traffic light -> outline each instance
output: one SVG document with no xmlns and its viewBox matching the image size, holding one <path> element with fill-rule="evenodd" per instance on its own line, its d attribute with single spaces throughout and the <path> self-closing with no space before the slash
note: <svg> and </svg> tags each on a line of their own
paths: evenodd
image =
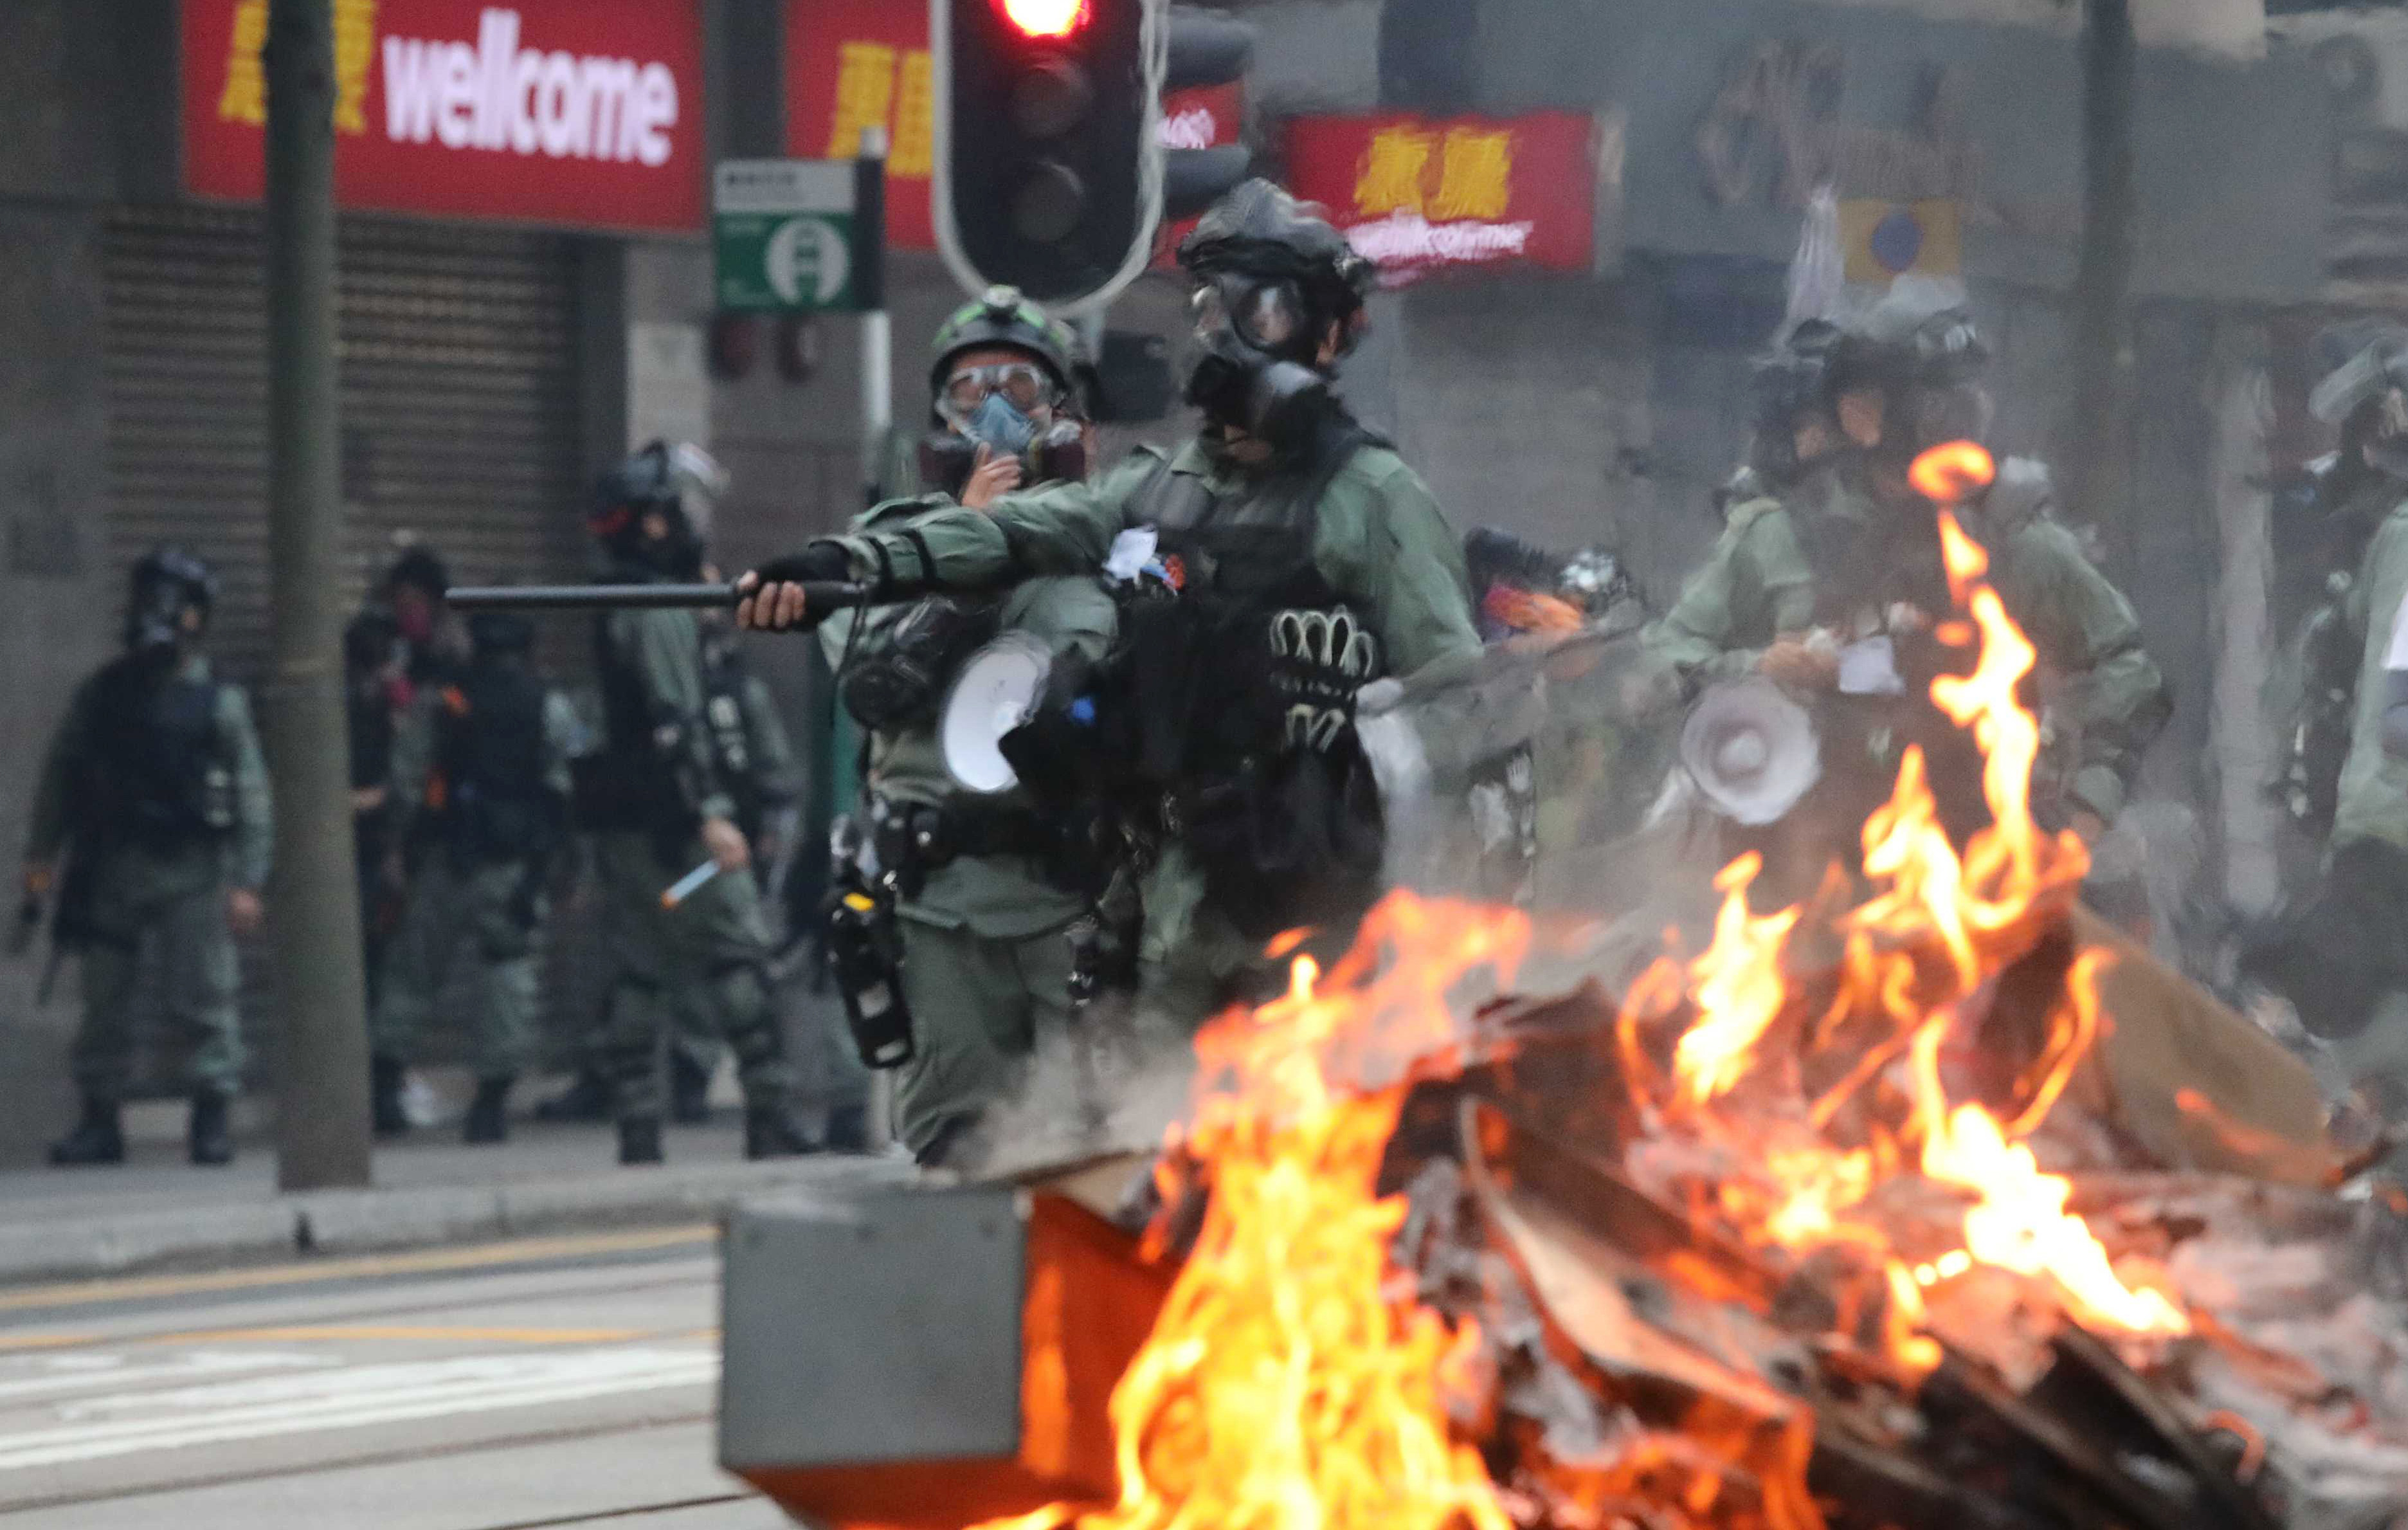
<svg viewBox="0 0 2408 1530">
<path fill-rule="evenodd" d="M 934 43 L 939 97 L 935 212 L 939 245 L 967 290 L 1005 282 L 1057 310 L 1106 301 L 1143 268 L 1161 215 L 1163 158 L 1157 143 L 1165 0 L 936 0 Z"/>
<path fill-rule="evenodd" d="M 1249 23 L 1190 7 L 1175 7 L 1171 9 L 1163 90 L 1165 94 L 1230 84 L 1242 79 L 1251 62 L 1256 33 Z M 1167 149 L 1164 177 L 1164 217 L 1175 221 L 1197 216 L 1247 178 L 1252 168 L 1252 152 L 1241 146 Z"/>
</svg>

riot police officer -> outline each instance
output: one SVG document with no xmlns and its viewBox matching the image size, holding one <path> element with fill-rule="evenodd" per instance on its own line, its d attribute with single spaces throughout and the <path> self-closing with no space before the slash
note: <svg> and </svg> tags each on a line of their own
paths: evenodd
<svg viewBox="0 0 2408 1530">
<path fill-rule="evenodd" d="M 819 631 L 845 706 L 870 736 L 863 815 L 901 940 L 900 987 L 911 1019 L 913 1056 L 898 1075 L 894 1136 L 925 1165 L 971 1157 L 982 1113 L 1009 1095 L 1040 1040 L 1068 1038 L 1074 1018 L 1072 927 L 1089 913 L 1096 892 L 1061 822 L 1043 816 L 1024 791 L 984 797 L 960 787 L 948 772 L 936 729 L 939 705 L 961 661 L 992 632 L 1023 633 L 1049 654 L 1103 659 L 1115 631 L 1115 605 L 1094 570 L 1025 580 L 996 599 L 970 603 L 945 597 L 828 622 Z M 930 431 L 920 454 L 924 493 L 879 505 L 853 522 L 856 535 L 903 527 L 924 514 L 957 505 L 983 512 L 1014 486 L 1084 479 L 1090 430 L 1077 394 L 1077 338 L 1009 287 L 997 287 L 953 314 L 934 339 Z"/>
<path fill-rule="evenodd" d="M 1381 847 L 1375 791 L 1352 728 L 1353 697 L 1366 682 L 1477 654 L 1461 549 L 1420 476 L 1349 414 L 1332 392 L 1337 365 L 1363 335 L 1374 268 L 1328 224 L 1277 187 L 1257 180 L 1225 197 L 1182 244 L 1198 351 L 1185 392 L 1205 416 L 1202 433 L 1169 458 L 1144 453 L 1092 484 L 1053 485 L 820 542 L 758 571 L 738 620 L 771 629 L 808 622 L 802 579 L 874 579 L 895 594 L 988 586 L 1032 574 L 1078 573 L 1103 562 L 1124 531 L 1151 542 L 1130 556 L 1157 569 L 1160 599 L 1123 605 L 1121 647 L 1130 661 L 1126 688 L 1151 716 L 1137 785 L 1154 788 L 1151 835 L 1160 845 L 1145 885 L 1143 1013 L 1185 1022 L 1280 980 L 1262 957 L 1264 939 L 1305 923 L 1342 940 L 1371 895 Z"/>
<path fill-rule="evenodd" d="M 802 787 L 800 768 L 787 728 L 765 682 L 751 670 L 726 612 L 700 613 L 705 712 L 716 761 L 734 807 L 733 819 L 752 850 L 752 871 L 765 894 L 774 889 L 777 866 L 793 847 L 795 807 Z M 669 1053 L 672 1119 L 685 1125 L 709 1119 L 708 1091 L 722 1046 L 707 1003 L 681 1003 Z M 839 1109 L 828 1131 L 828 1145 L 856 1148 L 862 1144 L 860 1112 Z M 702 577 L 714 582 L 724 576 L 706 567 Z"/>
<path fill-rule="evenodd" d="M 2386 727 L 2408 664 L 2397 617 L 2408 594 L 2408 334 L 2393 331 L 2373 336 L 2321 382 L 2311 401 L 2316 415 L 2340 426 L 2342 451 L 2328 478 L 2328 534 L 2365 548 L 2353 574 L 2335 579 L 2330 609 L 2312 616 L 2307 636 L 2306 714 L 2294 729 L 2294 757 L 2286 787 L 2297 816 L 2313 825 L 2322 806 L 2330 813 L 2330 836 L 2318 879 L 2307 895 L 2250 939 L 2243 955 L 2243 971 L 2286 994 L 2311 1032 L 2344 1041 L 2366 1032 L 2388 994 L 2408 989 L 2400 930 L 2408 910 L 2408 753 L 2401 729 Z M 2345 729 L 2345 743 L 2318 744 L 2323 735 Z"/>
<path fill-rule="evenodd" d="M 398 828 L 419 847 L 417 875 L 382 977 L 372 1026 L 374 1124 L 379 1135 L 400 1135 L 409 1125 L 402 1105 L 405 1071 L 463 946 L 474 943 L 476 999 L 470 1019 L 478 1090 L 466 1122 L 465 1140 L 475 1145 L 505 1141 L 509 1093 L 527 1058 L 539 1017 L 539 959 L 549 872 L 567 830 L 570 759 L 582 749 L 581 728 L 566 697 L 543 682 L 531 664 L 533 627 L 522 617 L 486 612 L 470 619 L 472 660 L 456 681 L 426 695 L 397 743 L 394 777 Z"/>
<path fill-rule="evenodd" d="M 196 1165 L 230 1162 L 229 1108 L 241 1085 L 244 1052 L 239 1027 L 236 939 L 259 928 L 272 844 L 270 788 L 244 689 L 217 678 L 201 646 L 217 589 L 209 569 L 187 551 L 167 546 L 134 564 L 125 625 L 126 652 L 83 683 L 51 742 L 37 793 L 24 871 L 29 898 L 58 892 L 52 938 L 81 955 L 84 1012 L 72 1060 L 83 1104 L 80 1124 L 50 1150 L 56 1165 L 118 1163 L 124 1158 L 120 1106 L 131 1083 L 137 972 L 145 945 L 154 947 L 165 1011 L 190 1051 L 185 1064 L 192 1092 L 188 1156 Z"/>
<path fill-rule="evenodd" d="M 606 948 L 613 965 L 600 1045 L 614 1086 L 622 1163 L 659 1162 L 663 1107 L 659 1049 L 681 1002 L 703 1004 L 736 1054 L 746 1100 L 745 1146 L 753 1159 L 811 1150 L 791 1112 L 786 1048 L 766 971 L 772 949 L 751 865 L 752 848 L 734 820 L 736 804 L 712 746 L 702 672 L 702 636 L 691 611 L 617 611 L 597 615 L 594 635 L 606 723 L 601 747 L 580 765 L 579 816 L 595 834 Z M 709 472 L 686 465 L 684 453 L 656 442 L 605 476 L 587 523 L 613 583 L 636 584 L 691 578 L 703 560 L 703 505 L 686 503 Z M 673 905 L 665 895 L 693 875 L 709 877 Z"/>
<path fill-rule="evenodd" d="M 1763 369 L 1753 469 L 1765 493 L 1731 505 L 1720 542 L 1645 642 L 1694 686 L 1752 672 L 1768 676 L 1818 705 L 1827 728 L 1827 769 L 1815 801 L 1828 830 L 1791 864 L 1778 901 L 1802 896 L 1822 874 L 1828 852 L 1846 856 L 1866 816 L 1888 793 L 1905 745 L 1923 745 L 1944 821 L 1961 834 L 1981 820 L 1980 762 L 1971 743 L 1923 701 L 1932 674 L 1959 662 L 1932 635 L 1953 605 L 1932 505 L 1913 488 L 1907 472 L 1921 451 L 1948 441 L 1983 440 L 1991 410 L 1980 380 L 1988 353 L 1962 309 L 1897 294 L 1844 326 L 1803 325 Z M 2168 715 L 2164 679 L 2143 646 L 2134 610 L 2054 516 L 2051 480 L 2041 463 L 2010 458 L 1986 494 L 1956 512 L 1964 529 L 1989 551 L 1989 580 L 2048 668 L 2065 682 L 2050 729 L 2064 744 L 2034 795 L 2040 812 L 2096 841 L 2120 812 L 2142 753 Z M 1883 661 L 1856 666 L 1844 685 L 1840 656 L 1852 646 Z"/>
</svg>

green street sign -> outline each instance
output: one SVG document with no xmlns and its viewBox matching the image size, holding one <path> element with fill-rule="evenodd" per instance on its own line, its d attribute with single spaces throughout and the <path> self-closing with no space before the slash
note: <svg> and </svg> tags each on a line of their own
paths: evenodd
<svg viewBox="0 0 2408 1530">
<path fill-rule="evenodd" d="M 845 161 L 754 160 L 724 162 L 717 167 L 714 190 L 714 253 L 718 307 L 724 311 L 758 312 L 853 311 L 861 308 L 855 221 L 856 166 Z"/>
</svg>

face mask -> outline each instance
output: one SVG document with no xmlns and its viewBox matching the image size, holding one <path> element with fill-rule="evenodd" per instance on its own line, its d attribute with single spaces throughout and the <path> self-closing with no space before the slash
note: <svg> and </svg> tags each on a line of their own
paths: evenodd
<svg viewBox="0 0 2408 1530">
<path fill-rule="evenodd" d="M 137 593 L 127 616 L 126 639 L 128 649 L 146 656 L 156 657 L 173 653 L 183 637 L 183 613 L 186 604 L 182 592 L 176 586 L 162 584 Z"/>
<path fill-rule="evenodd" d="M 1010 402 L 1000 392 L 990 393 L 974 414 L 964 425 L 963 433 L 972 440 L 984 443 L 999 455 L 1021 455 L 1038 435 L 1035 420 Z"/>
<path fill-rule="evenodd" d="M 1088 470 L 1084 431 L 1076 421 L 1059 420 L 1039 434 L 1035 434 L 1019 455 L 1023 465 L 1022 488 L 1052 482 L 1083 482 Z M 919 447 L 919 470 L 922 488 L 959 498 L 966 489 L 982 441 L 953 429 L 929 432 Z"/>
</svg>

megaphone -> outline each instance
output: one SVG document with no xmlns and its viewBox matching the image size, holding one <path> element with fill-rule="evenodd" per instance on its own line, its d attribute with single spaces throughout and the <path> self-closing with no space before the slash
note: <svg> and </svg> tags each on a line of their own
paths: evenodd
<svg viewBox="0 0 2408 1530">
<path fill-rule="evenodd" d="M 1784 816 L 1820 778 L 1820 747 L 1809 713 L 1772 682 L 1758 676 L 1716 686 L 1699 698 L 1683 729 L 1680 760 L 1712 807 L 1719 814 L 1745 826 L 1766 826 Z"/>
<path fill-rule="evenodd" d="M 939 714 L 938 736 L 944 765 L 955 782 L 969 791 L 988 795 L 1009 791 L 1019 783 L 1016 772 L 1000 749 L 1001 740 L 1030 719 L 1044 691 L 1052 666 L 1051 651 L 1041 641 L 1024 633 L 1006 633 L 984 645 L 961 667 Z"/>
</svg>

